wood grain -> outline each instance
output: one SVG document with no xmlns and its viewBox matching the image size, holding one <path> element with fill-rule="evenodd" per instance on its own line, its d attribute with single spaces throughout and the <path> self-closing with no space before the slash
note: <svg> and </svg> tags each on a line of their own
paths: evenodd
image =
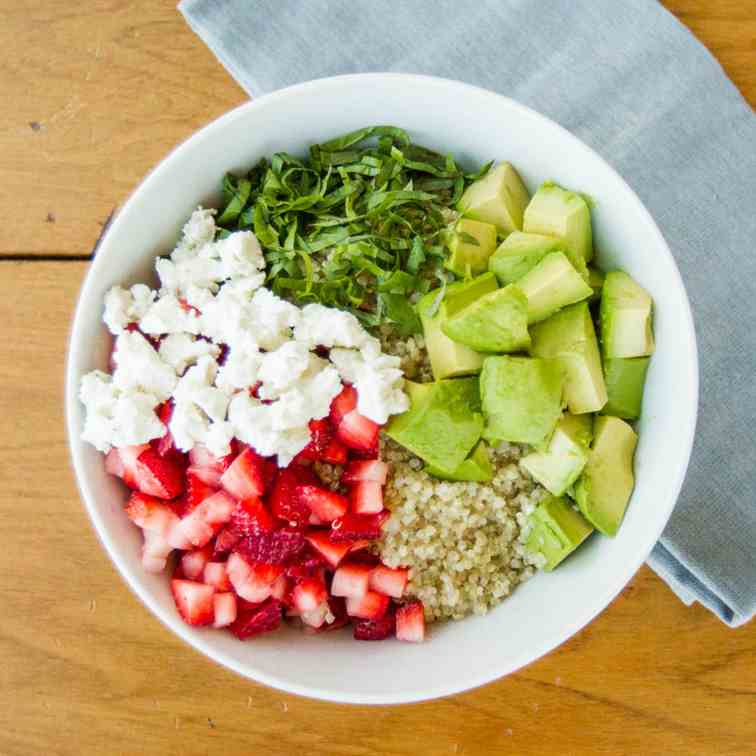
<svg viewBox="0 0 756 756">
<path fill-rule="evenodd" d="M 699 606 L 687 608 L 645 567 L 601 616 L 561 648 L 511 677 L 451 699 L 402 707 L 346 707 L 299 699 L 249 682 L 209 662 L 169 633 L 129 592 L 105 556 L 82 508 L 69 465 L 62 409 L 64 352 L 74 303 L 87 265 L 75 257 L 89 254 L 107 216 L 158 159 L 198 127 L 246 98 L 185 24 L 171 3 L 96 1 L 84 4 L 0 1 L 0 36 L 5 62 L 0 69 L 0 202 L 5 212 L 0 229 L 0 435 L 0 526 L 5 537 L 0 556 L 0 752 L 4 756 L 257 754 L 331 756 L 430 754 L 747 754 L 756 745 L 756 624 L 732 632 Z M 755 46 L 756 14 L 753 2 L 674 0 L 666 5 L 710 47 L 751 102 L 756 102 Z"/>
</svg>

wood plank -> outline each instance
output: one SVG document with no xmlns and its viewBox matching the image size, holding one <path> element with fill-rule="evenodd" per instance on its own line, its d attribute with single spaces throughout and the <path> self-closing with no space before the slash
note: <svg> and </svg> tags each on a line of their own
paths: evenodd
<svg viewBox="0 0 756 756">
<path fill-rule="evenodd" d="M 166 630 L 126 588 L 102 550 L 84 512 L 69 467 L 62 408 L 63 353 L 74 302 L 87 265 L 75 262 L 5 262 L 0 262 L 0 318 L 6 334 L 0 345 L 0 528 L 5 536 L 0 557 L 0 752 L 4 756 L 104 754 L 243 754 L 337 756 L 421 754 L 575 754 L 598 753 L 747 754 L 756 740 L 756 625 L 731 632 L 701 607 L 685 608 L 646 567 L 604 614 L 558 650 L 513 676 L 460 696 L 413 706 L 376 708 L 339 706 L 294 697 L 251 683 L 209 662 Z"/>
</svg>

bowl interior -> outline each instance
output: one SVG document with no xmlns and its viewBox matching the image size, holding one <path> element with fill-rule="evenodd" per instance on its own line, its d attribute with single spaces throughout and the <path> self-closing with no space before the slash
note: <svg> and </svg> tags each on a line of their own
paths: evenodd
<svg viewBox="0 0 756 756">
<path fill-rule="evenodd" d="M 247 104 L 209 125 L 171 154 L 140 186 L 118 215 L 101 244 L 82 291 L 71 339 L 68 369 L 67 410 L 74 465 L 83 497 L 104 546 L 132 588 L 160 619 L 199 650 L 244 675 L 291 692 L 346 702 L 396 703 L 444 695 L 470 688 L 517 669 L 558 645 L 600 612 L 630 579 L 657 540 L 674 506 L 690 453 L 697 405 L 697 372 L 695 340 L 688 302 L 675 264 L 655 224 L 636 196 L 608 165 L 572 135 L 544 117 L 508 99 L 468 85 L 426 77 L 376 74 L 325 79 L 283 90 Z M 429 641 L 418 646 L 391 641 L 363 646 L 344 631 L 311 638 L 291 629 L 242 644 L 225 633 L 187 628 L 176 615 L 166 577 L 144 574 L 139 563 L 140 536 L 121 513 L 125 494 L 120 484 L 105 473 L 100 454 L 79 440 L 83 411 L 76 398 L 79 377 L 93 368 L 105 369 L 111 340 L 101 322 L 102 297 L 111 285 L 153 280 L 153 256 L 170 250 L 184 221 L 199 203 L 213 204 L 223 172 L 247 168 L 260 158 L 278 150 L 304 155 L 307 145 L 374 122 L 403 125 L 417 141 L 455 155 L 471 166 L 492 159 L 513 161 L 531 191 L 547 178 L 588 193 L 595 199 L 594 224 L 598 261 L 603 268 L 623 267 L 654 297 L 657 349 L 649 370 L 636 461 L 636 487 L 623 526 L 615 540 L 595 536 L 553 574 L 536 576 L 487 616 L 432 627 Z"/>
</svg>

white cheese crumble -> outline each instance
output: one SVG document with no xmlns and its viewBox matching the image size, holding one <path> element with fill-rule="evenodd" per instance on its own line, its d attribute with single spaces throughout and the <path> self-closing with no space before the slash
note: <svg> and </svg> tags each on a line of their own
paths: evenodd
<svg viewBox="0 0 756 756">
<path fill-rule="evenodd" d="M 153 335 L 187 333 L 192 335 L 200 332 L 200 319 L 197 313 L 190 308 L 185 308 L 174 294 L 165 294 L 155 301 L 139 321 L 139 328 L 144 333 Z"/>
<path fill-rule="evenodd" d="M 105 297 L 105 308 L 103 318 L 111 333 L 117 335 L 127 328 L 129 324 L 139 321 L 145 314 L 151 306 L 156 295 L 154 291 L 143 284 L 137 284 L 126 290 L 119 286 L 112 287 Z"/>
<path fill-rule="evenodd" d="M 303 308 L 296 328 L 295 337 L 297 341 L 313 349 L 318 346 L 330 347 L 360 348 L 370 337 L 353 314 L 319 304 L 308 304 Z"/>
<path fill-rule="evenodd" d="M 177 382 L 177 377 L 173 368 L 161 359 L 160 355 L 141 333 L 125 331 L 117 337 L 113 354 L 116 367 L 113 376 L 114 385 L 123 392 L 140 390 L 153 395 L 160 401 L 166 400 L 170 397 Z"/>
<path fill-rule="evenodd" d="M 180 333 L 172 333 L 161 340 L 158 351 L 161 358 L 167 363 L 172 366 L 178 375 L 182 375 L 188 366 L 194 364 L 201 357 L 207 355 L 217 360 L 220 353 L 220 347 L 204 339 L 199 339 L 190 334 Z"/>
</svg>

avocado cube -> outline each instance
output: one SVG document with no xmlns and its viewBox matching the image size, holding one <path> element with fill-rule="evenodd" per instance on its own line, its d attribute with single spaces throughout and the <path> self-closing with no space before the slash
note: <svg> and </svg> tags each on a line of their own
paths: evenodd
<svg viewBox="0 0 756 756">
<path fill-rule="evenodd" d="M 448 473 L 432 465 L 427 465 L 425 469 L 427 473 L 441 479 L 455 481 L 489 482 L 493 477 L 493 470 L 490 460 L 488 447 L 484 441 L 480 441 L 466 459 L 452 472 Z"/>
<path fill-rule="evenodd" d="M 482 356 L 470 348 L 449 338 L 442 330 L 443 323 L 451 316 L 479 298 L 497 288 L 496 277 L 491 273 L 486 273 L 470 281 L 460 282 L 447 286 L 444 298 L 433 315 L 433 310 L 441 293 L 439 289 L 428 292 L 418 303 L 417 309 L 424 332 L 426 346 L 435 380 L 447 378 L 478 373 L 482 366 Z"/>
<path fill-rule="evenodd" d="M 591 302 L 597 301 L 600 299 L 603 288 L 605 277 L 604 273 L 595 267 L 589 266 L 588 269 L 588 284 L 592 287 L 593 293 L 589 300 Z"/>
<path fill-rule="evenodd" d="M 523 215 L 524 210 L 529 201 L 529 195 L 518 173 L 510 163 L 504 161 L 490 170 L 485 176 L 471 184 L 464 192 L 457 206 L 464 217 L 495 225 L 500 232 L 505 234 L 522 229 Z"/>
<path fill-rule="evenodd" d="M 549 253 L 562 250 L 564 246 L 562 241 L 553 237 L 514 231 L 506 237 L 489 259 L 488 267 L 490 271 L 494 273 L 502 286 L 516 282 L 532 269 Z"/>
<path fill-rule="evenodd" d="M 640 357 L 636 358 L 617 358 L 604 360 L 604 371 L 608 400 L 602 411 L 605 414 L 631 420 L 637 419 L 640 415 L 645 379 L 650 357 Z"/>
<path fill-rule="evenodd" d="M 607 401 L 607 393 L 594 326 L 587 303 L 581 302 L 564 309 L 531 329 L 531 356 L 559 360 L 565 372 L 564 398 L 571 413 L 578 414 L 601 411 Z"/>
<path fill-rule="evenodd" d="M 593 247 L 590 208 L 582 195 L 565 189 L 552 182 L 545 182 L 537 191 L 525 210 L 522 229 L 527 232 L 559 237 L 564 240 L 568 255 L 573 263 L 582 274 L 587 262 L 593 258 Z"/>
<path fill-rule="evenodd" d="M 384 430 L 388 436 L 431 465 L 446 473 L 454 473 L 480 439 L 483 426 L 478 378 L 472 377 L 418 384 L 407 381 L 411 408 L 402 414 L 393 416 Z"/>
<path fill-rule="evenodd" d="M 543 569 L 550 572 L 581 544 L 594 531 L 591 526 L 570 504 L 566 499 L 549 496 L 540 503 L 530 518 L 531 529 L 526 542 L 526 548 L 532 553 L 538 553 L 544 556 L 546 561 Z"/>
<path fill-rule="evenodd" d="M 520 464 L 534 479 L 555 496 L 562 496 L 578 478 L 588 460 L 588 450 L 591 438 L 590 415 L 566 415 L 558 422 L 545 451 L 534 451 L 521 459 Z"/>
<path fill-rule="evenodd" d="M 528 298 L 528 321 L 532 324 L 546 319 L 562 308 L 590 297 L 594 292 L 574 267 L 563 252 L 554 252 L 548 254 L 517 283 Z"/>
<path fill-rule="evenodd" d="M 462 218 L 456 224 L 454 229 L 450 234 L 448 243 L 450 254 L 444 266 L 460 276 L 477 275 L 485 272 L 488 268 L 488 260 L 496 248 L 497 234 L 496 228 L 493 224 Z"/>
<path fill-rule="evenodd" d="M 602 350 L 605 358 L 631 358 L 651 355 L 654 350 L 654 340 L 652 328 L 652 299 L 646 291 L 624 271 L 607 272 L 603 288 L 599 312 L 601 331 Z"/>
<path fill-rule="evenodd" d="M 534 444 L 541 441 L 552 433 L 561 414 L 563 377 L 562 369 L 558 361 L 525 357 L 501 356 L 490 356 L 485 358 L 480 378 L 480 386 L 483 410 L 486 421 L 483 437 L 490 442 L 508 441 Z"/>
<path fill-rule="evenodd" d="M 504 288 L 488 293 L 447 319 L 442 325 L 442 330 L 446 336 L 479 352 L 514 352 L 526 349 L 530 346 L 527 315 L 528 301 L 524 293 L 516 285 L 510 285 Z"/>
<path fill-rule="evenodd" d="M 610 416 L 598 416 L 594 423 L 594 439 L 584 471 L 575 486 L 575 497 L 581 512 L 599 531 L 608 536 L 615 536 L 622 521 L 634 486 L 633 459 L 638 437 L 631 426 L 621 419 Z"/>
</svg>

